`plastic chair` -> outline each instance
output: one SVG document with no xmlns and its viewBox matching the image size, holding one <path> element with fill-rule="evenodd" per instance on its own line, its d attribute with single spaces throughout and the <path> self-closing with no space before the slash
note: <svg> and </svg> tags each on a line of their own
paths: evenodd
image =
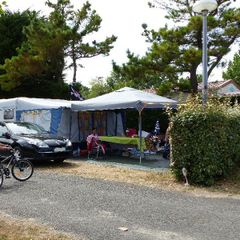
<svg viewBox="0 0 240 240">
<path fill-rule="evenodd" d="M 88 158 L 89 159 L 93 158 L 94 159 L 99 159 L 99 157 L 103 157 L 101 158 L 106 159 L 106 153 L 104 145 L 102 144 L 94 138 L 93 139 L 92 137 L 91 142 L 87 142 Z"/>
</svg>

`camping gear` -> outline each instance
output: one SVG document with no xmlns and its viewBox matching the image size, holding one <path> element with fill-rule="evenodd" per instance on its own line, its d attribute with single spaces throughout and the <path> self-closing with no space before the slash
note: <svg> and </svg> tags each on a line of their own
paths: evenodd
<svg viewBox="0 0 240 240">
<path fill-rule="evenodd" d="M 100 111 L 107 110 L 130 109 L 136 109 L 139 114 L 140 148 L 142 150 L 142 118 L 141 114 L 144 108 L 149 108 L 162 109 L 168 107 L 177 107 L 177 101 L 168 98 L 159 96 L 155 94 L 149 93 L 129 87 L 125 87 L 120 89 L 104 95 L 98 96 L 98 97 L 79 102 L 73 103 L 72 108 L 73 111 Z M 141 162 L 143 152 L 141 150 L 140 159 L 140 164 Z"/>
</svg>

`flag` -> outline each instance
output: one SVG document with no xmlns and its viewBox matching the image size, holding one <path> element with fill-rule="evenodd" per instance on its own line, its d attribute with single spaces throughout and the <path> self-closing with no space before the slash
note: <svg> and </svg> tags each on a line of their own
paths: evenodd
<svg viewBox="0 0 240 240">
<path fill-rule="evenodd" d="M 70 85 L 69 88 L 70 86 L 70 99 L 73 100 L 77 100 L 81 101 L 85 100 L 81 95 L 78 90 L 75 89 L 74 86 Z"/>
</svg>

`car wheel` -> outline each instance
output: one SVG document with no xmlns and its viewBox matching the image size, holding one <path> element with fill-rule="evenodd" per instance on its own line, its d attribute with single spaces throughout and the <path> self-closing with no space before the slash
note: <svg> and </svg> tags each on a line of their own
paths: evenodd
<svg viewBox="0 0 240 240">
<path fill-rule="evenodd" d="M 14 149 L 16 158 L 18 159 L 22 159 L 23 157 L 22 149 L 19 147 L 15 147 Z"/>
<path fill-rule="evenodd" d="M 61 163 L 66 159 L 54 159 L 54 162 L 57 163 Z"/>
</svg>

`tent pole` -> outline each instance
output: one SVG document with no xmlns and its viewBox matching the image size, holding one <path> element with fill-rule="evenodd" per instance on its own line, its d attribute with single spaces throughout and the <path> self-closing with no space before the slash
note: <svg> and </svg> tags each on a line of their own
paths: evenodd
<svg viewBox="0 0 240 240">
<path fill-rule="evenodd" d="M 141 114 L 142 110 L 139 110 L 139 131 L 140 137 L 139 135 L 140 139 L 140 165 L 142 162 L 142 118 Z"/>
<path fill-rule="evenodd" d="M 80 129 L 80 124 L 81 126 L 80 121 L 80 112 L 77 112 L 78 122 L 78 139 L 80 144 L 81 140 Z"/>
<path fill-rule="evenodd" d="M 71 136 L 72 126 L 72 116 L 73 112 L 74 111 L 70 110 L 70 120 L 69 133 L 69 140 L 71 140 Z"/>
</svg>

